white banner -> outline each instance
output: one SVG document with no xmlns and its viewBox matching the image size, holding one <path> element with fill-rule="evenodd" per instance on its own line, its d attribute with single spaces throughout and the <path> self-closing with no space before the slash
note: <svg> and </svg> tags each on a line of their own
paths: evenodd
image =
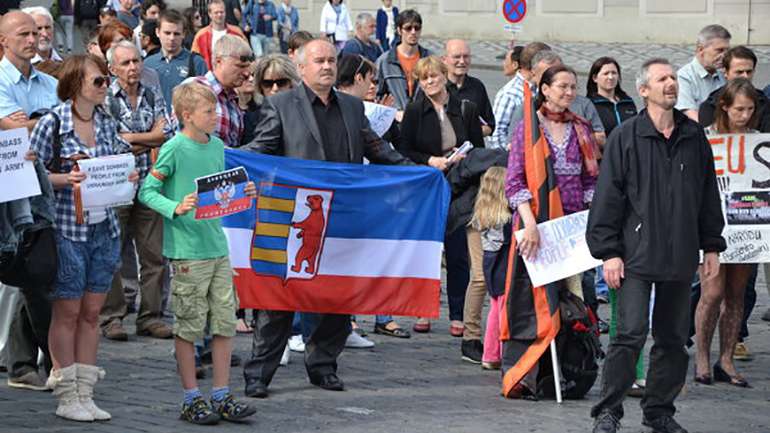
<svg viewBox="0 0 770 433">
<path fill-rule="evenodd" d="M 38 195 L 41 194 L 39 182 L 35 171 L 33 162 L 25 160 L 25 156 L 30 147 L 29 134 L 25 127 L 11 130 L 0 131 L 0 186 L 0 203 Z"/>
<path fill-rule="evenodd" d="M 81 183 L 82 199 L 84 209 L 95 208 L 113 207 L 132 204 L 135 193 L 135 184 L 128 181 L 128 175 L 135 170 L 135 159 L 132 153 L 118 155 L 85 159 L 78 161 L 79 169 L 87 174 L 86 179 Z"/>
<path fill-rule="evenodd" d="M 596 267 L 602 264 L 601 260 L 594 259 L 590 253 L 585 238 L 588 215 L 588 211 L 582 211 L 542 223 L 537 226 L 540 239 L 536 256 L 533 260 L 523 259 L 533 286 L 540 286 L 557 281 Z M 515 231 L 516 240 L 520 243 L 524 230 Z"/>
<path fill-rule="evenodd" d="M 709 137 L 713 152 L 722 209 L 726 224 L 723 234 L 727 243 L 727 250 L 720 255 L 721 263 L 757 263 L 770 262 L 770 134 L 727 134 Z"/>
<path fill-rule="evenodd" d="M 395 108 L 364 101 L 365 114 L 369 121 L 371 129 L 379 136 L 382 137 L 388 130 L 391 126 L 395 118 L 397 110 Z"/>
</svg>

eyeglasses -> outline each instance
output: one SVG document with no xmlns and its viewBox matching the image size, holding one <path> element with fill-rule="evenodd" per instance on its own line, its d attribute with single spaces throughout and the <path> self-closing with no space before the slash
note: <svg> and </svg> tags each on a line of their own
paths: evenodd
<svg viewBox="0 0 770 433">
<path fill-rule="evenodd" d="M 230 57 L 238 60 L 243 63 L 250 63 L 255 61 L 256 59 L 255 55 L 252 53 L 253 54 L 245 55 L 232 55 L 228 57 Z"/>
<path fill-rule="evenodd" d="M 93 86 L 97 88 L 101 88 L 102 86 L 109 85 L 110 79 L 110 77 L 106 76 L 98 76 L 94 78 L 92 82 Z"/>
<path fill-rule="evenodd" d="M 280 88 L 288 86 L 291 82 L 291 80 L 287 78 L 281 78 L 273 80 L 263 79 L 260 84 L 262 88 L 269 89 L 276 85 Z"/>
<path fill-rule="evenodd" d="M 412 32 L 412 31 L 416 32 L 420 32 L 422 27 L 421 25 L 406 25 L 402 27 L 402 30 L 406 32 Z"/>
</svg>

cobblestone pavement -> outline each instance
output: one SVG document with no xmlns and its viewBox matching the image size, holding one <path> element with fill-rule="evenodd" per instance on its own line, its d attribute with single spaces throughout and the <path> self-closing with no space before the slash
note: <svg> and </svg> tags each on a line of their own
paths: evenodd
<svg viewBox="0 0 770 433">
<path fill-rule="evenodd" d="M 181 392 L 171 351 L 172 342 L 135 337 L 125 344 L 102 340 L 98 360 L 107 371 L 107 378 L 97 386 L 97 402 L 112 413 L 113 421 L 105 423 L 82 424 L 61 420 L 54 415 L 55 401 L 49 393 L 13 390 L 5 385 L 6 374 L 0 375 L 0 433 L 60 432 L 168 433 L 189 432 L 333 432 L 337 433 L 452 432 L 590 432 L 589 407 L 598 397 L 598 382 L 584 401 L 568 401 L 561 405 L 551 401 L 534 402 L 506 400 L 499 396 L 500 372 L 489 372 L 460 360 L 460 340 L 449 336 L 444 303 L 441 320 L 435 322 L 432 334 L 414 336 L 407 340 L 371 335 L 377 346 L 371 350 L 348 349 L 341 355 L 339 372 L 347 387 L 345 392 L 322 391 L 308 383 L 300 355 L 295 353 L 289 366 L 280 368 L 270 388 L 271 394 L 267 400 L 251 400 L 259 410 L 253 421 L 243 424 L 223 424 L 210 428 L 191 426 L 177 419 Z M 743 390 L 725 385 L 705 386 L 694 384 L 689 375 L 686 389 L 678 401 L 678 419 L 693 432 L 708 433 L 742 432 L 753 433 L 770 433 L 770 324 L 758 320 L 770 303 L 762 282 L 758 284 L 759 300 L 750 325 L 751 335 L 748 344 L 755 356 L 755 361 L 737 365 L 754 388 Z M 626 401 L 625 432 L 639 432 L 641 418 L 636 399 Z M 237 336 L 235 345 L 238 354 L 246 358 L 250 345 L 250 336 Z M 234 391 L 243 396 L 242 369 L 233 368 L 231 381 Z M 359 318 L 367 330 L 372 328 L 372 317 Z M 202 391 L 210 389 L 210 378 L 201 382 Z M 402 325 L 411 326 L 413 319 L 401 318 Z M 600 314 L 605 317 L 609 314 L 605 306 Z M 132 324 L 133 315 L 125 324 Z"/>
</svg>

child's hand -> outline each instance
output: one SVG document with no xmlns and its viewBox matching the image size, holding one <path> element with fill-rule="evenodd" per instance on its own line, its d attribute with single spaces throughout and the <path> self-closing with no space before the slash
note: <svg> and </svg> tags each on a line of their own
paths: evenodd
<svg viewBox="0 0 770 433">
<path fill-rule="evenodd" d="M 246 196 L 251 198 L 255 198 L 257 195 L 256 187 L 253 181 L 249 181 L 245 187 L 244 192 Z"/>
<path fill-rule="evenodd" d="M 198 198 L 196 193 L 191 193 L 186 195 L 180 204 L 176 207 L 175 212 L 176 215 L 183 215 L 194 209 L 197 206 Z"/>
</svg>

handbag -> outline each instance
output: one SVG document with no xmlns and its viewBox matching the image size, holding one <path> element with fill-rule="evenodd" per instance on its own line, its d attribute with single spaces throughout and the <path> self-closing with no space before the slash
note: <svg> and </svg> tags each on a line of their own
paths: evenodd
<svg viewBox="0 0 770 433">
<path fill-rule="evenodd" d="M 55 235 L 55 231 L 51 226 L 32 231 L 25 231 L 22 240 L 17 249 L 16 253 L 12 255 L 5 255 L 0 261 L 0 282 L 15 287 L 50 287 L 53 283 L 57 273 L 58 265 L 58 256 Z"/>
</svg>

